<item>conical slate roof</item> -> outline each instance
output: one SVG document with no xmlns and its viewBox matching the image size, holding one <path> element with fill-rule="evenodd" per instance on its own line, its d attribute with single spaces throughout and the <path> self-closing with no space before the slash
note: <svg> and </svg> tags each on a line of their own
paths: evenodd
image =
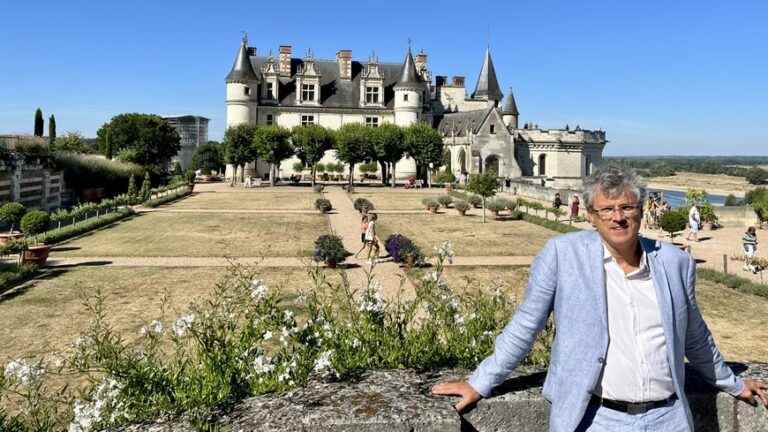
<svg viewBox="0 0 768 432">
<path fill-rule="evenodd" d="M 472 96 L 474 98 L 500 101 L 503 96 L 500 89 L 491 57 L 489 48 L 486 51 L 484 62 L 479 75 L 475 90 Z"/>
<path fill-rule="evenodd" d="M 505 101 L 502 113 L 504 114 L 519 115 L 519 112 L 513 94 L 511 86 L 508 95 Z"/>
<path fill-rule="evenodd" d="M 394 88 L 405 86 L 412 86 L 416 85 L 421 86 L 423 81 L 420 79 L 415 67 L 415 63 L 412 56 L 411 52 L 409 47 L 409 49 L 400 72 L 399 78 Z"/>
<path fill-rule="evenodd" d="M 254 71 L 248 54 L 247 39 L 244 38 L 242 42 L 232 68 L 226 78 L 226 83 L 240 82 L 257 81 L 258 77 Z"/>
</svg>

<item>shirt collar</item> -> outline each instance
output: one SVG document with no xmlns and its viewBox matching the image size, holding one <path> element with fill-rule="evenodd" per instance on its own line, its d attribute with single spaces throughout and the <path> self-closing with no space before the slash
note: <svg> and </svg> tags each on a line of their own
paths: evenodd
<svg viewBox="0 0 768 432">
<path fill-rule="evenodd" d="M 648 258 L 644 249 L 641 246 L 641 257 L 638 269 L 625 275 L 629 278 L 641 276 L 641 277 L 649 271 Z M 615 259 L 611 254 L 606 244 L 604 242 L 602 243 L 603 249 L 603 257 L 604 265 L 612 261 L 615 263 Z"/>
</svg>

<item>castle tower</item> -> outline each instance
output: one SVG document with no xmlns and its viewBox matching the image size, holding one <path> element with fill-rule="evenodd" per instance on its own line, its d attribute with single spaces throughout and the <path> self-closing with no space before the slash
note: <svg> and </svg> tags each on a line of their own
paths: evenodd
<svg viewBox="0 0 768 432">
<path fill-rule="evenodd" d="M 255 53 L 255 49 L 247 47 L 247 36 L 244 36 L 232 68 L 226 78 L 226 95 L 227 117 L 226 122 L 228 127 L 234 126 L 245 123 L 252 123 L 256 118 L 256 111 L 258 103 L 258 87 L 259 81 L 258 77 L 254 71 L 250 59 L 250 55 Z"/>
<path fill-rule="evenodd" d="M 514 128 L 518 128 L 519 111 L 518 111 L 511 87 L 510 87 L 508 96 L 505 101 L 502 113 L 502 117 L 504 124 L 508 127 Z"/>
<path fill-rule="evenodd" d="M 424 91 L 425 87 L 416 70 L 415 63 L 409 48 L 397 82 L 394 87 L 395 98 L 394 102 L 395 120 L 396 125 L 405 127 L 415 123 L 419 120 L 419 114 L 422 108 L 423 101 L 421 99 L 424 95 Z"/>
<path fill-rule="evenodd" d="M 486 51 L 484 60 L 472 98 L 475 99 L 488 100 L 488 107 L 493 107 L 498 106 L 502 99 L 503 95 L 500 90 L 500 89 L 490 53 L 489 47 Z"/>
</svg>

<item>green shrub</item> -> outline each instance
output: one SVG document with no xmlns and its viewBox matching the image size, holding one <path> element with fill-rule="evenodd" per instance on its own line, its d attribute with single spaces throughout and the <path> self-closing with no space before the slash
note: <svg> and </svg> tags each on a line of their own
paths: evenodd
<svg viewBox="0 0 768 432">
<path fill-rule="evenodd" d="M 683 231 L 686 227 L 687 221 L 687 217 L 681 211 L 677 210 L 670 210 L 663 214 L 660 219 L 659 223 L 662 229 L 670 234 L 670 237 L 673 238 L 677 232 Z"/>
<path fill-rule="evenodd" d="M 457 180 L 455 176 L 450 170 L 441 170 L 433 177 L 432 181 L 435 183 L 453 183 Z"/>
<path fill-rule="evenodd" d="M 139 198 L 144 201 L 150 200 L 151 191 L 152 187 L 151 186 L 151 181 L 150 177 L 149 172 L 146 172 L 144 178 L 140 191 L 138 193 Z"/>
<path fill-rule="evenodd" d="M 368 212 L 374 210 L 375 208 L 372 202 L 364 198 L 358 198 L 353 202 L 353 206 L 359 213 Z"/>
<path fill-rule="evenodd" d="M 437 198 L 438 203 L 442 205 L 443 207 L 448 208 L 451 204 L 453 202 L 453 198 L 449 195 L 442 195 Z"/>
<path fill-rule="evenodd" d="M 505 207 L 508 211 L 512 212 L 516 210 L 517 208 L 517 202 L 513 200 L 502 198 L 503 202 L 505 203 Z"/>
<path fill-rule="evenodd" d="M 89 155 L 65 152 L 55 152 L 54 157 L 56 166 L 62 169 L 66 186 L 76 191 L 92 188 L 103 188 L 108 196 L 112 196 L 126 192 L 130 176 L 133 175 L 137 177 L 144 175 L 144 169 L 136 164 L 106 159 L 97 155 Z"/>
<path fill-rule="evenodd" d="M 456 200 L 453 204 L 453 208 L 457 210 L 459 214 L 464 215 L 469 210 L 471 206 L 465 201 L 460 200 Z"/>
<path fill-rule="evenodd" d="M 36 235 L 46 231 L 50 224 L 50 217 L 48 213 L 40 210 L 31 210 L 23 216 L 20 223 L 21 229 L 26 235 Z"/>
<path fill-rule="evenodd" d="M 179 187 L 171 193 L 152 199 L 147 200 L 142 203 L 143 206 L 153 208 L 158 206 L 164 204 L 174 201 L 187 196 L 192 193 L 192 188 L 188 184 L 183 186 Z"/>
<path fill-rule="evenodd" d="M 498 213 L 505 210 L 506 208 L 506 203 L 505 203 L 498 199 L 491 199 L 486 202 L 486 209 L 490 211 L 495 215 L 498 215 Z"/>
<path fill-rule="evenodd" d="M 437 200 L 433 198 L 428 197 L 421 200 L 423 206 L 424 204 L 425 209 L 430 211 L 432 212 L 436 212 L 440 208 L 440 204 Z"/>
<path fill-rule="evenodd" d="M 0 207 L 0 221 L 9 226 L 18 227 L 22 218 L 26 212 L 26 208 L 22 204 L 15 202 L 10 202 L 5 204 Z"/>
<path fill-rule="evenodd" d="M 565 233 L 581 231 L 580 229 L 573 226 L 556 221 L 543 218 L 532 214 L 516 212 L 520 215 L 522 219 L 530 223 L 536 224 L 560 233 Z"/>
<path fill-rule="evenodd" d="M 324 262 L 329 265 L 334 265 L 342 262 L 347 258 L 345 257 L 352 255 L 344 247 L 341 237 L 334 235 L 321 235 L 315 240 L 314 260 L 320 262 Z"/>
<path fill-rule="evenodd" d="M 87 221 L 64 227 L 60 229 L 52 229 L 38 236 L 38 240 L 46 244 L 54 244 L 82 234 L 111 224 L 115 222 L 133 215 L 134 211 L 130 208 L 126 207 L 115 212 L 109 213 L 102 217 L 88 219 Z"/>
<path fill-rule="evenodd" d="M 740 200 L 734 195 L 732 194 L 728 194 L 725 200 L 724 206 L 738 206 L 742 205 L 742 200 Z"/>
<path fill-rule="evenodd" d="M 315 208 L 318 210 L 323 213 L 327 213 L 331 211 L 332 209 L 332 205 L 330 201 L 330 200 L 323 198 L 318 198 L 315 202 Z"/>
<path fill-rule="evenodd" d="M 700 213 L 701 221 L 705 223 L 718 223 L 718 218 L 711 203 L 706 202 L 701 206 Z"/>
<path fill-rule="evenodd" d="M 468 200 L 468 201 L 473 207 L 477 208 L 481 208 L 482 206 L 482 197 L 472 194 L 474 195 L 469 195 Z"/>
<path fill-rule="evenodd" d="M 727 286 L 727 287 L 747 294 L 756 295 L 761 297 L 768 298 L 768 285 L 759 283 L 752 282 L 751 280 L 734 275 L 725 273 L 711 269 L 699 268 L 697 270 L 697 274 L 700 278 L 704 279 Z"/>
</svg>

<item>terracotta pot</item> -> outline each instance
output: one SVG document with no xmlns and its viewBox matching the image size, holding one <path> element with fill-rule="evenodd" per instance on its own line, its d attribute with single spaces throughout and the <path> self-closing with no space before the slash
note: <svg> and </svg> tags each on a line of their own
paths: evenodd
<svg viewBox="0 0 768 432">
<path fill-rule="evenodd" d="M 335 261 L 326 261 L 326 263 L 327 267 L 332 268 L 337 268 L 337 264 L 339 264 Z"/>
<path fill-rule="evenodd" d="M 50 247 L 49 245 L 40 245 L 38 246 L 32 246 L 25 250 L 23 257 L 23 262 L 28 263 L 35 264 L 41 267 L 45 265 L 46 262 L 49 255 Z"/>
<path fill-rule="evenodd" d="M 4 245 L 11 242 L 11 241 L 20 240 L 24 238 L 24 234 L 20 232 L 16 231 L 12 232 L 14 233 L 6 233 L 0 234 L 0 245 Z"/>
<path fill-rule="evenodd" d="M 712 230 L 713 224 L 710 222 L 704 222 L 703 225 L 704 230 Z"/>
</svg>

